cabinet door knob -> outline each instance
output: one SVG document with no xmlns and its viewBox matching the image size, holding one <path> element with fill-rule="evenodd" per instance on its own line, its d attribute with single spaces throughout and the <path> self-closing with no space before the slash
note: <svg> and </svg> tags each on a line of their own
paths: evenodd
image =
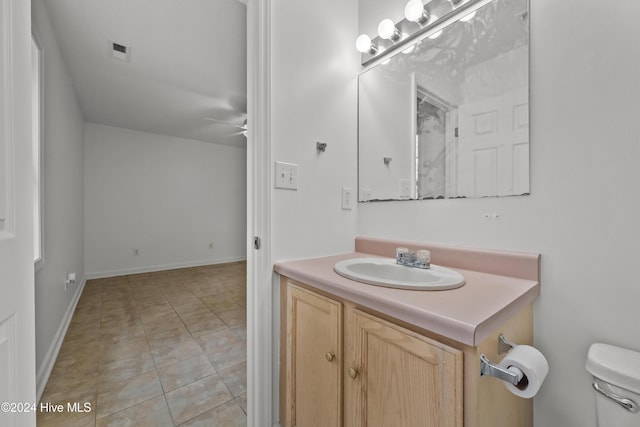
<svg viewBox="0 0 640 427">
<path fill-rule="evenodd" d="M 325 355 L 326 358 L 328 362 L 333 362 L 335 359 L 335 354 L 331 353 L 332 352 L 327 352 Z"/>
<path fill-rule="evenodd" d="M 354 379 L 358 376 L 358 372 L 357 370 L 353 368 L 349 368 L 348 372 L 350 377 Z"/>
</svg>

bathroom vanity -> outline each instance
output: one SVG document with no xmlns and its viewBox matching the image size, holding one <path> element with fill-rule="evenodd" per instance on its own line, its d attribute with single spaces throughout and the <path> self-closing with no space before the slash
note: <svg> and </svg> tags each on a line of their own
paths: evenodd
<svg viewBox="0 0 640 427">
<path fill-rule="evenodd" d="M 274 270 L 281 275 L 280 421 L 283 426 L 396 426 L 417 427 L 422 426 L 509 427 L 532 426 L 533 401 L 512 395 L 498 378 L 480 376 L 480 354 L 497 363 L 504 356 L 498 354 L 498 338 L 501 333 L 517 344 L 532 344 L 532 304 L 539 292 L 539 254 L 495 251 L 357 237 L 355 253 L 277 263 Z M 454 269 L 465 277 L 466 284 L 460 288 L 442 291 L 422 291 L 395 289 L 360 283 L 334 273 L 333 266 L 343 259 L 377 256 L 394 258 L 396 246 L 430 249 L 432 263 Z"/>
</svg>

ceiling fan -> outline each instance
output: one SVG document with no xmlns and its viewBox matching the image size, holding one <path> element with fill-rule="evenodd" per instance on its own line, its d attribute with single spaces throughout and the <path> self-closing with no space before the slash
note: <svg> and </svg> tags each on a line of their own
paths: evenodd
<svg viewBox="0 0 640 427">
<path fill-rule="evenodd" d="M 222 137 L 229 137 L 242 134 L 246 137 L 247 133 L 247 119 L 245 114 L 244 120 L 240 124 L 229 121 L 223 120 L 218 119 L 210 117 L 205 117 L 204 120 L 210 121 L 221 124 L 229 128 L 236 128 L 230 132 L 222 133 L 219 135 Z"/>
</svg>

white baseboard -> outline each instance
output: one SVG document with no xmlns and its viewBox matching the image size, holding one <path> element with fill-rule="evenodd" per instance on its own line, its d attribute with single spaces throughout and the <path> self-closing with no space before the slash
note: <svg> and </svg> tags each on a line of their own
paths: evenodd
<svg viewBox="0 0 640 427">
<path fill-rule="evenodd" d="M 53 368 L 62 344 L 71 320 L 83 289 L 86 283 L 86 276 L 81 282 L 76 291 L 61 322 L 52 342 L 40 366 L 38 367 L 36 377 L 36 386 L 37 400 L 39 403 L 50 375 Z"/>
<path fill-rule="evenodd" d="M 128 268 L 116 270 L 97 272 L 86 273 L 85 276 L 88 279 L 95 279 L 113 277 L 134 274 L 146 273 L 183 268 L 185 268 L 230 263 L 233 262 L 246 261 L 245 255 L 240 257 L 220 258 L 220 259 L 196 261 L 158 265 L 138 267 Z"/>
</svg>

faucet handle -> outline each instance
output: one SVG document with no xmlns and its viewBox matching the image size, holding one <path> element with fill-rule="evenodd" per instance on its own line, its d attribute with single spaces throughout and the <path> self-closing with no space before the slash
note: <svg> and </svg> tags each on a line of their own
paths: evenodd
<svg viewBox="0 0 640 427">
<path fill-rule="evenodd" d="M 409 255 L 409 251 L 408 248 L 404 247 L 399 247 L 397 248 L 396 249 L 396 260 L 399 260 L 408 256 Z"/>
<path fill-rule="evenodd" d="M 416 266 L 420 268 L 430 268 L 430 255 L 431 255 L 430 251 L 425 249 L 421 249 L 421 250 L 416 251 Z"/>
</svg>

